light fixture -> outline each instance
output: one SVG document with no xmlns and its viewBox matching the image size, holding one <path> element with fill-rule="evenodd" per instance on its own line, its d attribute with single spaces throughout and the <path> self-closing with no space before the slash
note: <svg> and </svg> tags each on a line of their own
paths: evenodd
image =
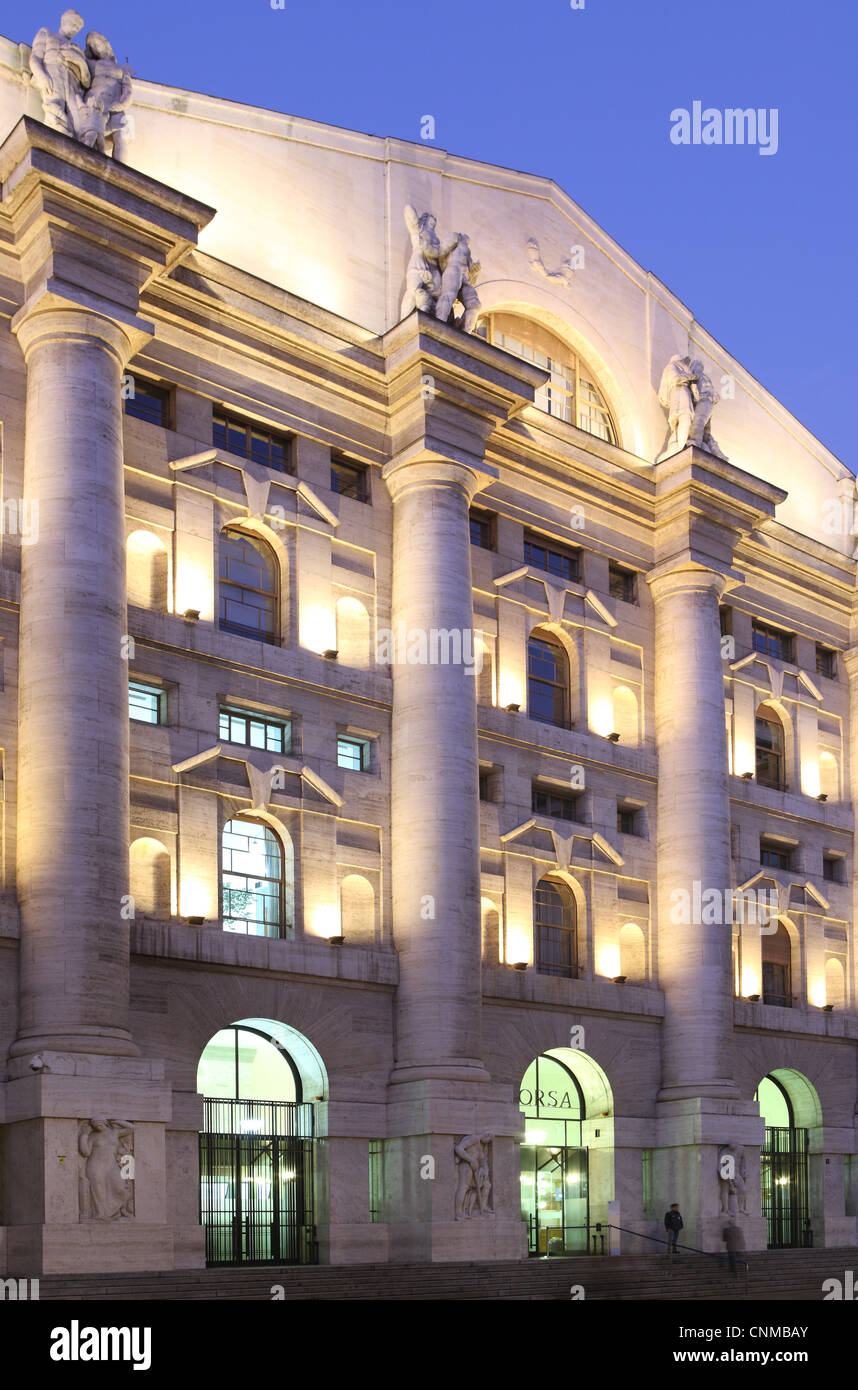
<svg viewBox="0 0 858 1390">
<path fill-rule="evenodd" d="M 519 712 L 521 707 L 519 703 L 509 703 L 505 708 L 506 712 L 516 713 Z"/>
<path fill-rule="evenodd" d="M 751 781 L 754 777 L 754 773 L 750 771 L 747 771 L 740 775 L 742 780 Z"/>
<path fill-rule="evenodd" d="M 338 649 L 326 649 L 322 654 L 325 659 L 330 660 L 336 660 L 338 656 Z"/>
<path fill-rule="evenodd" d="M 194 916 L 187 916 L 185 920 L 190 925 L 199 926 L 203 925 L 205 921 L 205 917 L 193 915 Z"/>
<path fill-rule="evenodd" d="M 829 1003 L 821 1007 L 823 1012 L 829 1012 L 829 1013 L 834 1011 L 834 1005 Z"/>
<path fill-rule="evenodd" d="M 200 610 L 189 608 L 184 611 L 183 616 L 186 620 L 193 621 L 199 621 L 200 617 Z"/>
<path fill-rule="evenodd" d="M 512 969 L 519 971 L 526 971 L 528 967 L 528 961 L 520 961 L 512 964 Z"/>
<path fill-rule="evenodd" d="M 607 736 L 607 740 L 613 744 L 617 744 L 620 740 L 621 735 L 617 732 L 612 732 Z"/>
<path fill-rule="evenodd" d="M 619 984 L 625 983 L 628 978 L 624 975 L 619 975 L 611 978 L 613 982 Z"/>
<path fill-rule="evenodd" d="M 761 999 L 759 994 L 750 994 L 746 997 L 749 1002 L 757 1002 Z"/>
<path fill-rule="evenodd" d="M 328 938 L 329 945 L 340 945 L 344 944 L 345 938 L 341 935 L 336 935 Z"/>
<path fill-rule="evenodd" d="M 821 803 L 827 802 L 829 796 L 825 793 L 821 793 L 815 798 Z"/>
</svg>

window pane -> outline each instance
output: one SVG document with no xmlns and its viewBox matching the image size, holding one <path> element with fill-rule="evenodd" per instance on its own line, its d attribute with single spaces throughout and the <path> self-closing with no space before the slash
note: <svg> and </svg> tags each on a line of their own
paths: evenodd
<svg viewBox="0 0 858 1390">
<path fill-rule="evenodd" d="M 276 937 L 281 935 L 282 869 L 282 851 L 279 843 L 272 831 L 262 824 L 232 819 L 224 828 L 222 839 L 222 922 L 224 930 L 243 934 Z"/>
<path fill-rule="evenodd" d="M 155 687 L 149 687 L 132 681 L 129 685 L 129 716 L 133 721 L 155 724 L 161 723 L 161 706 L 163 691 Z"/>
</svg>

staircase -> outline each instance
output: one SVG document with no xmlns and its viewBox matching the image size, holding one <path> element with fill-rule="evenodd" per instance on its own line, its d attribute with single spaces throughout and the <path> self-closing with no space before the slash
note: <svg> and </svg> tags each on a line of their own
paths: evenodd
<svg viewBox="0 0 858 1390">
<path fill-rule="evenodd" d="M 285 1300 L 513 1300 L 570 1300 L 572 1286 L 582 1285 L 586 1301 L 639 1300 L 669 1301 L 743 1299 L 766 1301 L 821 1301 L 823 1280 L 834 1277 L 843 1280 L 845 1270 L 858 1271 L 858 1248 L 754 1252 L 749 1255 L 750 1270 L 746 1290 L 744 1277 L 731 1278 L 724 1260 L 697 1254 L 597 1257 L 480 1263 L 290 1267 L 226 1267 L 171 1272 L 44 1276 L 40 1281 L 40 1300 L 91 1301 L 114 1300 L 272 1300 L 272 1286 L 283 1285 Z"/>
</svg>

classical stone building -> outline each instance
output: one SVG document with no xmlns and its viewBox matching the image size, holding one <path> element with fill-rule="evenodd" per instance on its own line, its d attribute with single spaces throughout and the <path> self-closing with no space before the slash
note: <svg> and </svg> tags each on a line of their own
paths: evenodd
<svg viewBox="0 0 858 1390">
<path fill-rule="evenodd" d="M 0 922 L 0 1272 L 153 1270 L 220 1262 L 476 1260 L 614 1247 L 660 1252 L 665 1207 L 680 1203 L 689 1245 L 718 1250 L 726 1214 L 743 1226 L 747 1246 L 856 1244 L 856 996 L 852 872 L 858 722 L 852 474 L 551 180 L 137 80 L 128 119 L 63 128 L 24 45 L 0 40 L 0 267 L 2 892 Z M 437 316 L 453 275 L 457 309 Z"/>
</svg>

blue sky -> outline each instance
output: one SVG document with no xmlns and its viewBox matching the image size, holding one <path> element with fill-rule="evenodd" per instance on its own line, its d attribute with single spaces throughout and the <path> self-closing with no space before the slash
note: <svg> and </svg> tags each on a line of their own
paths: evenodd
<svg viewBox="0 0 858 1390">
<path fill-rule="evenodd" d="M 657 274 L 732 353 L 835 453 L 855 469 L 858 453 L 852 445 L 856 396 L 856 145 L 858 137 L 854 72 L 858 11 L 843 0 L 726 0 L 706 5 L 638 0 L 584 0 L 584 9 L 573 9 L 569 0 L 471 0 L 435 7 L 423 0 L 286 0 L 282 11 L 266 0 L 148 0 L 144 3 L 79 4 L 88 28 L 100 28 L 141 77 L 379 134 L 419 140 L 421 115 L 434 115 L 438 147 L 553 178 L 643 266 Z M 769 157 L 748 146 L 675 146 L 669 139 L 671 110 L 702 106 L 778 109 L 778 151 Z M 63 2 L 5 0 L 0 28 L 7 37 L 29 42 L 40 24 L 57 22 Z"/>
</svg>

